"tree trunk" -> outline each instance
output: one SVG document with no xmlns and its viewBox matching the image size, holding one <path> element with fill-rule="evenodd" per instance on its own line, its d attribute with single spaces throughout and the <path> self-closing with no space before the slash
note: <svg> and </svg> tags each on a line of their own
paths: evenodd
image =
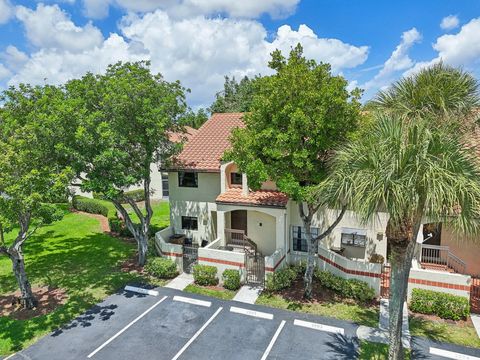
<svg viewBox="0 0 480 360">
<path fill-rule="evenodd" d="M 145 234 L 143 231 L 139 233 L 137 241 L 138 249 L 138 265 L 143 267 L 146 264 L 148 247 L 148 234 Z"/>
<path fill-rule="evenodd" d="M 26 274 L 25 267 L 24 258 L 21 250 L 16 250 L 13 248 L 9 248 L 9 256 L 12 262 L 12 268 L 18 284 L 21 294 L 20 302 L 23 307 L 27 309 L 31 309 L 37 306 L 37 301 L 33 294 L 31 287 Z"/>
<path fill-rule="evenodd" d="M 308 254 L 307 258 L 306 269 L 304 277 L 304 297 L 307 299 L 312 299 L 312 294 L 313 286 L 312 286 L 314 270 L 315 270 L 316 251 L 318 248 L 318 240 L 312 239 L 311 230 L 311 217 L 308 217 L 308 219 L 304 220 L 303 223 L 305 230 L 306 239 L 307 243 Z"/>
<path fill-rule="evenodd" d="M 388 221 L 386 235 L 391 248 L 391 254 L 390 261 L 391 265 L 390 282 L 389 309 L 389 360 L 404 360 L 404 351 L 402 341 L 403 306 L 406 299 L 408 284 L 408 279 L 411 267 L 416 242 L 417 226 L 413 226 L 413 222 L 409 220 L 404 220 L 401 224 L 395 225 Z"/>
</svg>

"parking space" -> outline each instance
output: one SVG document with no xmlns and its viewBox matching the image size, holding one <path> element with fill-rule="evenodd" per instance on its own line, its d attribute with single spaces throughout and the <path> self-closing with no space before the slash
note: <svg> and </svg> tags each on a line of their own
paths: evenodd
<svg viewBox="0 0 480 360">
<path fill-rule="evenodd" d="M 349 322 L 231 301 L 225 301 L 182 292 L 172 289 L 161 288 L 152 295 L 141 295 L 130 292 L 123 292 L 112 296 L 83 315 L 64 328 L 42 339 L 29 348 L 15 355 L 12 359 L 81 359 L 85 360 L 162 359 L 170 360 L 193 359 L 251 359 L 260 360 L 275 359 L 280 360 L 293 359 L 297 360 L 318 359 L 355 359 L 358 352 L 358 341 L 355 335 L 357 326 Z M 478 350 L 457 347 L 431 342 L 425 339 L 414 338 L 412 358 L 437 360 L 448 358 L 455 359 L 480 360 Z M 465 357 L 454 357 L 460 352 Z"/>
</svg>

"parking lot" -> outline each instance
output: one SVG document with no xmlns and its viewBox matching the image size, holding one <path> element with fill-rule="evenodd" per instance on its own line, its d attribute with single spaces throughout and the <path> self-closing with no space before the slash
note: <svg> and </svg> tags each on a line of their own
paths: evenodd
<svg viewBox="0 0 480 360">
<path fill-rule="evenodd" d="M 90 310 L 67 326 L 43 338 L 30 347 L 14 355 L 11 359 L 90 359 L 94 360 L 109 359 L 255 359 L 353 359 L 357 358 L 358 344 L 355 324 L 344 321 L 230 301 L 223 301 L 160 287 L 156 296 L 124 291 L 110 297 Z M 428 341 L 418 341 L 418 349 L 414 349 L 415 358 L 430 359 L 446 359 L 429 353 L 430 345 Z M 475 349 L 471 356 L 478 354 Z"/>
</svg>

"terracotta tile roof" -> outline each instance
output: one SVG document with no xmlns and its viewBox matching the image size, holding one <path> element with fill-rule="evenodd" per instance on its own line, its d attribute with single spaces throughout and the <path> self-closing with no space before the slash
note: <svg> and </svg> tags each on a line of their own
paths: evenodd
<svg viewBox="0 0 480 360">
<path fill-rule="evenodd" d="M 230 146 L 229 136 L 234 128 L 245 127 L 242 118 L 244 113 L 216 113 L 196 131 L 196 133 L 188 143 L 186 143 L 181 153 L 177 156 L 171 169 L 189 169 L 198 171 L 213 172 L 220 172 L 220 161 L 224 153 Z"/>
<path fill-rule="evenodd" d="M 167 135 L 169 135 L 169 140 L 173 142 L 181 142 L 185 139 L 187 142 L 191 140 L 198 130 L 189 126 L 185 126 L 185 133 L 177 132 L 171 132 Z"/>
<path fill-rule="evenodd" d="M 238 204 L 254 206 L 263 206 L 280 207 L 284 208 L 287 204 L 289 199 L 287 195 L 279 191 L 267 190 L 249 191 L 248 197 L 242 194 L 242 189 L 236 188 L 232 188 L 219 195 L 216 199 L 216 203 L 233 204 Z"/>
</svg>

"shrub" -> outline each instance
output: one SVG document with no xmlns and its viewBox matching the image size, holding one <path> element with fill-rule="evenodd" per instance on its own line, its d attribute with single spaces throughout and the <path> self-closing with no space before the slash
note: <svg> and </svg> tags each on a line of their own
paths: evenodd
<svg viewBox="0 0 480 360">
<path fill-rule="evenodd" d="M 355 279 L 345 279 L 339 276 L 337 276 L 327 271 L 321 271 L 316 268 L 314 276 L 323 287 L 330 289 L 342 297 L 354 299 L 363 302 L 367 302 L 373 300 L 375 297 L 375 291 L 366 282 Z"/>
<path fill-rule="evenodd" d="M 369 262 L 374 263 L 383 264 L 384 262 L 384 257 L 382 255 L 374 253 L 374 254 L 371 255 L 369 259 Z"/>
<path fill-rule="evenodd" d="M 223 282 L 223 286 L 225 289 L 232 290 L 237 290 L 239 289 L 241 285 L 240 280 L 240 272 L 237 270 L 231 269 L 227 269 L 223 272 L 222 276 Z"/>
<path fill-rule="evenodd" d="M 158 257 L 154 257 L 149 260 L 145 266 L 145 269 L 147 273 L 158 278 L 169 279 L 175 277 L 178 273 L 177 268 L 175 262 L 170 259 L 166 258 Z"/>
<path fill-rule="evenodd" d="M 93 214 L 99 214 L 108 217 L 108 208 L 94 199 L 91 199 L 75 195 L 72 199 L 72 207 L 77 210 Z"/>
<path fill-rule="evenodd" d="M 121 236 L 124 237 L 128 238 L 132 238 L 133 236 L 126 226 L 122 219 L 121 221 L 118 217 L 111 217 L 107 220 L 109 221 L 110 231 L 116 233 Z"/>
<path fill-rule="evenodd" d="M 421 289 L 413 289 L 411 301 L 409 307 L 411 311 L 423 314 L 434 315 L 438 316 L 444 319 L 459 320 L 467 318 L 470 312 L 470 304 L 469 299 L 463 297 L 445 293 Z"/>
<path fill-rule="evenodd" d="M 145 201 L 145 196 L 144 191 L 143 189 L 140 189 L 136 190 L 128 191 L 124 192 L 124 198 L 129 198 L 136 202 Z"/>
<path fill-rule="evenodd" d="M 277 271 L 272 274 L 267 274 L 266 285 L 266 290 L 272 292 L 281 290 L 290 287 L 295 279 L 296 279 L 298 275 L 296 267 L 290 266 Z"/>
<path fill-rule="evenodd" d="M 216 276 L 217 272 L 217 268 L 214 266 L 204 265 L 200 265 L 198 264 L 193 267 L 193 272 L 194 282 L 199 285 L 203 286 L 218 285 L 218 279 Z"/>
</svg>

